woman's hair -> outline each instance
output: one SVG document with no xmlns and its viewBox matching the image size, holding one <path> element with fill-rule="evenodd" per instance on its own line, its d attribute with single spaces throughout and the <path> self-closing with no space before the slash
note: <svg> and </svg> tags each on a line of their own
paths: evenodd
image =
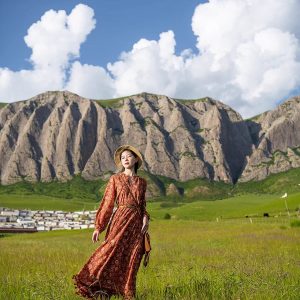
<svg viewBox="0 0 300 300">
<path fill-rule="evenodd" d="M 132 151 L 128 149 L 126 149 L 120 153 L 120 162 L 121 160 L 121 156 L 124 151 L 129 151 L 135 156 L 133 157 L 137 157 L 137 154 Z M 137 161 L 134 166 L 135 173 L 137 174 L 138 168 L 138 161 Z M 121 169 L 122 173 L 125 169 L 124 166 L 122 166 L 122 171 Z"/>
</svg>

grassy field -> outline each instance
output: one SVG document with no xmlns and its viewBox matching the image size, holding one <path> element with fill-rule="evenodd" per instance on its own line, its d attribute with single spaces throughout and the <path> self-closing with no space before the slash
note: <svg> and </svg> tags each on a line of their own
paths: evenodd
<svg viewBox="0 0 300 300">
<path fill-rule="evenodd" d="M 252 225 L 247 219 L 223 220 L 218 222 L 208 221 L 176 220 L 156 220 L 151 222 L 149 231 L 151 236 L 152 251 L 149 264 L 146 269 L 141 265 L 137 280 L 137 287 L 138 299 L 299 299 L 300 291 L 300 227 L 290 227 L 290 221 L 286 218 L 281 218 L 275 222 L 273 218 L 257 219 Z M 92 229 L 80 230 L 44 232 L 29 234 L 6 235 L 0 238 L 1 255 L 0 260 L 0 299 L 35 299 L 40 300 L 55 299 L 69 300 L 81 298 L 74 294 L 75 291 L 71 276 L 79 271 L 92 253 L 99 245 L 91 242 Z M 103 238 L 103 233 L 100 238 L 100 243 Z"/>
<path fill-rule="evenodd" d="M 89 201 L 82 201 L 82 199 L 65 199 L 54 197 L 42 195 L 16 195 L 1 195 L 0 200 L 0 206 L 12 208 L 17 209 L 45 210 L 60 210 L 67 211 L 90 210 L 94 210 L 99 206 L 100 202 L 93 201 L 87 202 Z"/>
<path fill-rule="evenodd" d="M 154 218 L 161 219 L 165 218 L 166 214 L 168 214 L 173 218 L 177 219 L 208 220 L 213 220 L 225 218 L 239 218 L 247 216 L 250 217 L 262 217 L 265 212 L 272 216 L 276 216 L 287 215 L 287 211 L 285 205 L 285 201 L 276 195 L 260 194 L 246 194 L 226 199 L 211 201 L 197 201 L 189 203 L 169 203 L 170 207 L 166 207 L 166 202 L 156 203 L 148 203 L 149 211 Z M 294 215 L 297 213 L 296 209 L 300 208 L 300 193 L 297 193 L 289 196 L 286 201 L 290 214 Z"/>
<path fill-rule="evenodd" d="M 242 194 L 242 195 L 220 200 L 184 202 L 170 202 L 172 201 L 153 202 L 149 201 L 147 204 L 147 209 L 150 212 L 152 219 L 164 219 L 168 213 L 171 218 L 179 219 L 206 220 L 216 220 L 216 218 L 239 218 L 247 216 L 252 217 L 262 217 L 266 211 L 271 216 L 276 216 L 287 215 L 287 212 L 284 199 L 276 195 L 268 194 Z M 22 196 L 16 195 L 2 195 L 1 200 L 1 206 L 21 209 L 31 209 L 35 210 L 39 209 L 54 210 L 75 211 L 84 209 L 87 210 L 93 210 L 98 208 L 100 202 L 88 202 L 81 199 L 63 199 L 41 195 L 26 195 Z M 300 206 L 300 193 L 290 194 L 286 199 L 286 203 L 291 215 L 295 215 Z"/>
<path fill-rule="evenodd" d="M 274 175 L 263 181 L 256 183 L 238 184 L 234 187 L 220 183 L 210 183 L 204 180 L 197 180 L 180 183 L 162 177 L 148 178 L 151 186 L 159 191 L 159 197 L 148 199 L 147 208 L 151 216 L 150 230 L 152 249 L 149 266 L 140 268 L 137 281 L 137 299 L 287 299 L 300 299 L 300 227 L 298 215 L 300 203 L 300 193 L 298 183 L 299 169 L 282 174 Z M 92 229 L 84 230 L 67 230 L 21 234 L 0 234 L 0 300 L 20 299 L 45 300 L 70 300 L 82 299 L 76 296 L 71 276 L 77 273 L 92 253 L 100 245 L 91 243 Z M 13 208 L 42 209 L 72 211 L 85 209 L 93 210 L 98 208 L 105 186 L 105 181 L 85 182 L 81 177 L 75 177 L 72 181 L 65 183 L 42 183 L 32 184 L 24 182 L 9 186 L 0 186 L 0 205 Z M 186 197 L 163 196 L 170 181 L 186 191 Z M 193 191 L 198 184 L 207 193 L 196 198 Z M 283 199 L 279 196 L 288 191 L 288 197 Z M 268 213 L 270 218 L 263 217 L 263 213 Z"/>
</svg>

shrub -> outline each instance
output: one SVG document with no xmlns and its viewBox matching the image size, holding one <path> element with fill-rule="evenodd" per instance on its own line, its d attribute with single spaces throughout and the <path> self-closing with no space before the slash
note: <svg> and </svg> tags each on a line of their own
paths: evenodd
<svg viewBox="0 0 300 300">
<path fill-rule="evenodd" d="M 287 227 L 283 225 L 280 225 L 279 228 L 282 229 L 287 229 Z"/>
<path fill-rule="evenodd" d="M 292 227 L 300 227 L 300 220 L 291 220 L 290 225 Z"/>
<path fill-rule="evenodd" d="M 162 202 L 160 205 L 160 207 L 164 208 L 168 208 L 180 206 L 175 202 Z"/>
<path fill-rule="evenodd" d="M 164 219 L 171 219 L 171 215 L 168 213 L 166 213 L 164 217 Z"/>
</svg>

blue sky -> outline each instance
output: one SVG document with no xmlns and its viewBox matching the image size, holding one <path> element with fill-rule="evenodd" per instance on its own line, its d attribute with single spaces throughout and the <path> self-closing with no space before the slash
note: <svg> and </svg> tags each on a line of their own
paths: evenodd
<svg viewBox="0 0 300 300">
<path fill-rule="evenodd" d="M 27 99 L 45 91 L 54 90 L 68 90 L 90 99 L 108 99 L 145 92 L 160 94 L 183 99 L 194 99 L 208 96 L 221 101 L 236 110 L 242 117 L 247 118 L 274 108 L 289 97 L 299 94 L 300 88 L 300 31 L 299 22 L 300 0 L 253 0 L 249 1 L 233 0 L 188 1 L 180 0 L 132 0 L 128 1 L 120 0 L 77 1 L 73 0 L 0 0 L 0 102 L 11 102 Z"/>
<path fill-rule="evenodd" d="M 177 43 L 176 52 L 178 53 L 186 48 L 191 48 L 195 49 L 196 38 L 193 34 L 191 27 L 191 20 L 195 7 L 199 4 L 207 1 L 191 0 L 155 0 L 151 1 L 139 0 L 108 0 L 104 1 L 98 0 L 91 1 L 57 0 L 26 0 L 22 1 L 18 0 L 0 0 L 0 35 L 2 40 L 0 50 L 0 67 L 7 67 L 15 71 L 22 69 L 32 68 L 28 60 L 32 51 L 26 45 L 24 41 L 24 37 L 32 23 L 38 21 L 43 14 L 50 9 L 59 10 L 64 9 L 68 14 L 77 4 L 82 3 L 86 4 L 94 9 L 97 21 L 97 25 L 95 29 L 88 37 L 86 42 L 82 45 L 80 58 L 82 63 L 94 64 L 104 66 L 109 62 L 116 60 L 122 51 L 128 51 L 135 42 L 142 38 L 153 39 L 157 39 L 160 33 L 167 30 L 172 29 L 176 35 Z"/>
</svg>

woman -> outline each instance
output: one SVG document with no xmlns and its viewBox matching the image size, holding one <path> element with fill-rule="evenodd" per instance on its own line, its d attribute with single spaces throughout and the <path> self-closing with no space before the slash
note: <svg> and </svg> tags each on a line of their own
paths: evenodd
<svg viewBox="0 0 300 300">
<path fill-rule="evenodd" d="M 122 171 L 111 176 L 105 190 L 105 192 L 95 218 L 95 229 L 92 236 L 92 242 L 98 241 L 99 234 L 108 226 L 105 239 L 92 255 L 83 267 L 78 274 L 72 276 L 75 286 L 77 294 L 89 299 L 108 299 L 113 295 L 119 295 L 126 299 L 132 299 L 136 294 L 136 276 L 145 250 L 144 241 L 144 235 L 147 234 L 150 216 L 146 210 L 146 203 L 145 194 L 147 186 L 147 181 L 136 174 L 138 169 L 142 164 L 142 157 L 139 151 L 131 145 L 122 145 L 115 151 L 114 160 L 117 166 L 122 167 Z M 113 212 L 115 200 L 116 198 L 117 209 Z"/>
</svg>

